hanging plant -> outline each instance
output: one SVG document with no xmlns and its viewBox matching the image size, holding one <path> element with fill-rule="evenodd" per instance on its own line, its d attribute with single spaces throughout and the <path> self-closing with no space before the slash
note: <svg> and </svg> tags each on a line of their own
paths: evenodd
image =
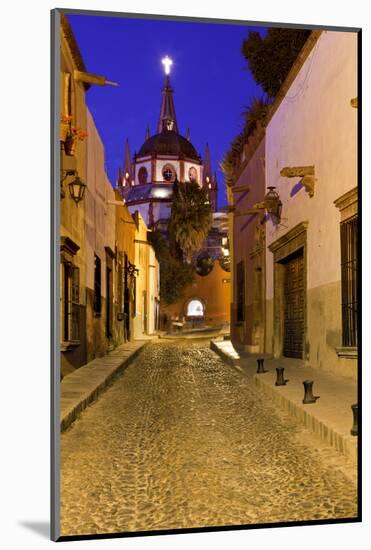
<svg viewBox="0 0 371 550">
<path fill-rule="evenodd" d="M 74 156 L 76 151 L 76 145 L 78 140 L 83 142 L 87 138 L 88 134 L 81 128 L 77 127 L 71 127 L 71 131 L 68 135 L 64 143 L 64 147 L 66 155 L 70 156 Z"/>
<path fill-rule="evenodd" d="M 68 115 L 62 114 L 60 118 L 60 141 L 65 142 L 68 136 L 71 132 L 71 126 L 72 116 Z"/>
</svg>

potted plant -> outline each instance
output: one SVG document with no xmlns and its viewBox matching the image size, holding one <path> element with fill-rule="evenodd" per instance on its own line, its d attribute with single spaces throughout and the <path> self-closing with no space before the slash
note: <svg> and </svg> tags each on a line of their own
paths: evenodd
<svg viewBox="0 0 371 550">
<path fill-rule="evenodd" d="M 71 132 L 71 124 L 72 116 L 63 114 L 61 115 L 60 128 L 60 141 L 64 143 Z"/>
<path fill-rule="evenodd" d="M 82 128 L 76 127 L 71 126 L 71 130 L 66 139 L 64 143 L 64 147 L 66 155 L 70 156 L 74 156 L 76 148 L 77 140 L 83 141 L 88 135 Z"/>
</svg>

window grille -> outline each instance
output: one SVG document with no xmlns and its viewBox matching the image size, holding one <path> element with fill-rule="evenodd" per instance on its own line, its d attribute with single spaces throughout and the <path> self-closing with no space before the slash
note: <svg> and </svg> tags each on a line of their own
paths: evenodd
<svg viewBox="0 0 371 550">
<path fill-rule="evenodd" d="M 95 254 L 94 261 L 94 297 L 93 308 L 95 313 L 101 313 L 101 261 L 99 257 Z"/>
<path fill-rule="evenodd" d="M 120 259 L 118 265 L 118 309 L 121 314 L 123 307 L 123 276 L 122 259 Z"/>
<path fill-rule="evenodd" d="M 80 306 L 79 302 L 80 294 L 80 275 L 79 268 L 70 264 L 65 261 L 63 269 L 63 338 L 65 342 L 75 341 L 79 341 L 80 337 Z"/>
<path fill-rule="evenodd" d="M 340 229 L 341 237 L 341 276 L 342 298 L 342 340 L 343 346 L 357 347 L 357 215 L 341 223 Z"/>
<path fill-rule="evenodd" d="M 241 322 L 245 320 L 245 275 L 244 262 L 242 259 L 237 265 L 236 279 L 237 303 L 237 322 Z"/>
<path fill-rule="evenodd" d="M 79 328 L 80 312 L 79 298 L 80 292 L 80 271 L 78 267 L 73 266 L 71 272 L 71 291 L 72 289 L 71 296 L 71 341 L 78 341 L 80 338 L 80 326 Z"/>
</svg>

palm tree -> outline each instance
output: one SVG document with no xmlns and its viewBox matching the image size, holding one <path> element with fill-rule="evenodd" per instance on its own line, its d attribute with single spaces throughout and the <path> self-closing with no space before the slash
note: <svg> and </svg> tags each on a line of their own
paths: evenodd
<svg viewBox="0 0 371 550">
<path fill-rule="evenodd" d="M 201 249 L 203 243 L 208 234 L 212 224 L 212 212 L 206 189 L 201 188 L 196 182 L 187 182 L 183 183 L 175 182 L 173 189 L 173 196 L 169 229 L 170 235 L 182 251 L 187 263 L 191 263 L 193 253 Z"/>
</svg>

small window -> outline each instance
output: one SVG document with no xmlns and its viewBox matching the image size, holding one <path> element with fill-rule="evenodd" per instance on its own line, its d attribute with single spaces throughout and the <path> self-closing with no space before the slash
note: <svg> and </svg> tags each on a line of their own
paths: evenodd
<svg viewBox="0 0 371 550">
<path fill-rule="evenodd" d="M 93 309 L 96 314 L 101 314 L 101 260 L 96 254 L 94 257 L 94 298 Z"/>
<path fill-rule="evenodd" d="M 189 180 L 192 182 L 198 182 L 198 176 L 197 171 L 195 167 L 191 167 L 189 170 Z"/>
<path fill-rule="evenodd" d="M 341 279 L 342 301 L 342 343 L 344 347 L 356 347 L 358 342 L 357 335 L 357 216 L 355 216 L 341 223 L 340 227 L 341 243 Z"/>
<path fill-rule="evenodd" d="M 78 342 L 80 338 L 80 305 L 79 301 L 80 289 L 80 275 L 79 268 L 67 262 L 63 262 L 63 281 L 62 285 L 63 299 L 63 306 L 62 311 L 63 317 L 62 321 L 63 339 L 66 342 Z"/>
<path fill-rule="evenodd" d="M 148 173 L 146 168 L 144 167 L 142 167 L 139 169 L 138 176 L 139 183 L 143 185 L 147 183 L 148 177 Z"/>
<path fill-rule="evenodd" d="M 169 182 L 174 182 L 176 178 L 176 172 L 173 166 L 169 164 L 165 165 L 162 171 L 162 176 L 163 174 L 164 181 Z"/>
<path fill-rule="evenodd" d="M 236 277 L 236 281 L 237 315 L 237 322 L 243 322 L 245 319 L 245 274 L 244 261 L 242 260 L 237 264 Z"/>
<path fill-rule="evenodd" d="M 113 318 L 112 320 L 113 310 L 113 275 L 111 267 L 107 267 L 106 270 L 106 334 L 107 338 L 112 338 L 112 324 Z"/>
</svg>

